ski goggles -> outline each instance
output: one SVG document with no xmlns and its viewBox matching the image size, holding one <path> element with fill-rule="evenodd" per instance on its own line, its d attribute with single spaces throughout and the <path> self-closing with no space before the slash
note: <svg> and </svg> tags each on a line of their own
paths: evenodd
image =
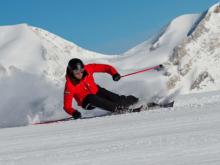
<svg viewBox="0 0 220 165">
<path fill-rule="evenodd" d="M 84 71 L 83 67 L 82 69 L 72 70 L 72 72 L 74 75 L 78 75 L 83 73 Z"/>
</svg>

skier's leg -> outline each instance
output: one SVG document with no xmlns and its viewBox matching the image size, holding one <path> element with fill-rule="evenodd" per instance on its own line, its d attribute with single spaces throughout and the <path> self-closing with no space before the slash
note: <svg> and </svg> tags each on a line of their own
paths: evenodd
<svg viewBox="0 0 220 165">
<path fill-rule="evenodd" d="M 86 97 L 83 102 L 82 106 L 84 109 L 88 109 L 89 106 L 98 107 L 111 112 L 115 112 L 118 106 L 118 104 L 110 101 L 97 95 L 91 94 L 87 96 Z"/>
<path fill-rule="evenodd" d="M 128 95 L 130 96 L 119 95 L 110 91 L 106 90 L 106 89 L 99 86 L 99 90 L 97 94 L 98 96 L 103 97 L 122 106 L 128 107 L 129 106 L 138 102 L 138 98 L 134 97 L 136 96 Z"/>
<path fill-rule="evenodd" d="M 99 86 L 99 89 L 97 93 L 98 96 L 105 98 L 113 102 L 119 102 L 121 98 L 122 97 L 126 97 L 122 95 L 122 96 L 119 95 L 110 91 L 106 90 L 106 89 Z"/>
</svg>

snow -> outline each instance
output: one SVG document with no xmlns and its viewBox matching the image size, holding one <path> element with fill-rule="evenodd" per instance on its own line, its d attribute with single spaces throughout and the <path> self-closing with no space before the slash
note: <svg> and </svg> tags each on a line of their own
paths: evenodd
<svg viewBox="0 0 220 165">
<path fill-rule="evenodd" d="M 181 43 L 182 40 L 186 37 L 187 37 L 187 34 L 192 27 L 195 22 L 198 18 L 200 14 L 189 14 L 187 15 L 183 15 L 176 18 L 169 23 L 156 37 L 152 37 L 152 38 L 137 46 L 124 53 L 124 56 L 123 56 L 119 58 L 123 61 L 126 66 L 122 66 L 126 69 L 132 69 L 137 68 L 156 65 L 159 63 L 163 63 L 167 61 L 169 57 L 172 53 L 174 47 Z M 117 65 L 120 66 L 122 65 Z"/>
<path fill-rule="evenodd" d="M 62 100 L 63 98 L 63 88 L 65 76 L 66 65 L 71 58 L 82 56 L 82 59 L 93 60 L 104 58 L 108 59 L 112 57 L 82 49 L 76 45 L 44 30 L 29 26 L 26 24 L 18 24 L 20 25 L 8 26 L 4 26 L 0 27 L 0 90 L 1 90 L 0 97 L 0 127 L 8 127 L 26 125 L 36 121 L 54 119 L 67 116 L 66 115 L 63 110 Z M 105 63 L 106 60 L 102 61 Z"/>
<path fill-rule="evenodd" d="M 220 163 L 219 153 L 220 155 L 220 110 L 220 100 L 217 101 L 216 97 L 220 98 L 220 91 L 215 92 L 202 93 L 189 96 L 187 95 L 179 97 L 177 103 L 174 108 L 168 109 L 161 109 L 131 114 L 111 116 L 106 117 L 72 121 L 53 124 L 1 129 L 0 134 L 0 164 L 8 164 L 21 165 L 31 164 L 35 165 L 60 164 L 72 164 L 76 165 L 93 164 L 119 165 L 148 164 L 161 165 L 159 164 L 170 165 L 194 164 L 217 165 Z M 188 103 L 189 98 L 195 98 L 194 102 Z M 197 105 L 189 107 L 190 104 Z M 210 100 L 207 105 L 206 100 Z M 200 100 L 201 96 L 204 99 Z"/>
<path fill-rule="evenodd" d="M 103 63 L 115 66 L 121 75 L 122 75 L 163 63 L 166 67 L 168 76 L 164 76 L 163 72 L 152 71 L 124 78 L 118 82 L 113 82 L 111 76 L 104 74 L 96 74 L 95 77 L 97 83 L 108 89 L 118 93 L 127 95 L 131 94 L 150 102 L 153 101 L 160 103 L 166 102 L 171 100 L 181 93 L 190 93 L 190 87 L 201 90 L 205 86 L 207 91 L 220 89 L 218 81 L 220 79 L 219 72 L 214 65 L 218 65 L 218 49 L 216 44 L 216 52 L 209 51 L 209 47 L 213 47 L 212 42 L 218 34 L 218 26 L 212 26 L 219 19 L 219 15 L 216 11 L 216 4 L 207 11 L 208 16 L 211 12 L 211 19 L 207 20 L 205 14 L 188 14 L 177 17 L 173 20 L 159 33 L 143 43 L 129 50 L 122 55 L 106 55 L 94 52 L 81 48 L 81 47 L 45 30 L 25 24 L 0 27 L 0 56 L 1 60 L 0 65 L 0 98 L 0 127 L 9 127 L 25 125 L 35 122 L 57 119 L 68 116 L 63 110 L 63 88 L 64 88 L 66 65 L 71 58 L 80 58 L 86 63 Z M 185 65 L 189 66 L 188 62 L 192 58 L 182 58 L 185 54 L 181 54 L 178 48 L 182 43 L 184 48 L 187 47 L 187 54 L 194 55 L 201 44 L 211 46 L 206 46 L 208 51 L 202 54 L 202 52 L 195 58 L 197 61 L 186 76 L 182 76 L 181 70 Z M 95 116 L 104 114 L 108 112 L 98 109 L 91 112 L 84 111 L 73 102 L 74 107 L 82 112 L 85 116 Z M 208 34 L 199 31 L 200 27 L 203 22 L 210 29 Z M 195 36 L 198 32 L 201 39 L 198 39 L 195 44 L 193 39 L 191 42 L 190 37 Z M 204 44 L 204 38 L 207 38 L 211 36 L 208 42 Z M 194 31 L 191 36 L 187 36 L 189 31 Z M 207 52 L 211 54 L 209 59 L 205 55 Z M 179 61 L 178 65 L 174 64 L 175 59 Z M 206 79 L 201 83 L 200 79 Z M 200 15 L 204 16 L 202 21 Z M 185 43 L 188 38 L 190 42 Z M 212 68 L 207 69 L 210 64 Z M 197 25 L 198 20 L 201 20 L 199 24 Z"/>
<path fill-rule="evenodd" d="M 188 14 L 177 17 L 168 24 L 156 35 L 121 55 L 106 55 L 84 49 L 79 46 L 43 29 L 25 24 L 0 27 L 0 130 L 0 164 L 13 164 L 17 165 L 34 164 L 38 165 L 57 164 L 107 164 L 111 165 L 148 164 L 178 165 L 185 164 L 191 164 L 216 165 L 220 163 L 220 119 L 220 84 L 219 56 L 220 12 L 220 5 L 216 4 L 202 14 Z M 158 103 L 165 103 L 175 99 L 174 108 L 160 109 L 131 114 L 97 117 L 109 113 L 97 108 L 93 111 L 84 111 L 73 102 L 73 106 L 82 112 L 83 116 L 96 118 L 64 122 L 45 125 L 31 125 L 37 122 L 63 118 L 68 116 L 63 110 L 63 93 L 66 65 L 71 58 L 80 58 L 86 63 L 103 63 L 115 66 L 122 75 L 163 63 L 166 70 L 161 72 L 151 71 L 123 78 L 118 82 L 113 82 L 111 76 L 104 74 L 96 74 L 95 79 L 98 84 L 116 93 L 128 95 L 132 94 L 148 102 L 154 101 Z"/>
<path fill-rule="evenodd" d="M 220 30 L 220 13 L 219 4 L 215 4 L 203 15 L 203 19 L 199 22 L 197 26 L 191 34 L 191 35 L 184 39 L 182 43 L 176 47 L 173 54 L 169 60 L 167 69 L 168 67 L 171 73 L 169 83 L 172 84 L 171 89 L 182 88 L 181 93 L 202 92 L 215 90 L 219 90 L 220 72 L 218 65 L 219 65 L 220 56 L 220 42 L 219 38 Z"/>
</svg>

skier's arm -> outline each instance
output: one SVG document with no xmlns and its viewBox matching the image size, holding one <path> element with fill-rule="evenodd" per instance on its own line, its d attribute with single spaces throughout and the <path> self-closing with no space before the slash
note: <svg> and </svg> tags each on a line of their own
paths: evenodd
<svg viewBox="0 0 220 165">
<path fill-rule="evenodd" d="M 63 107 L 66 112 L 70 115 L 72 116 L 76 111 L 76 110 L 72 108 L 72 104 L 73 94 L 68 88 L 68 86 L 66 83 L 64 93 L 64 107 Z"/>
<path fill-rule="evenodd" d="M 88 64 L 88 67 L 91 68 L 92 68 L 93 72 L 102 72 L 107 73 L 113 76 L 113 75 L 118 74 L 117 70 L 112 66 L 111 65 L 103 64 Z"/>
</svg>

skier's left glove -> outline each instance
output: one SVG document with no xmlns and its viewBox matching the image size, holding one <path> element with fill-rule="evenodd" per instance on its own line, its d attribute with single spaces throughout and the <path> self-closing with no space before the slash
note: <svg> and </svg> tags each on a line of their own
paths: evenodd
<svg viewBox="0 0 220 165">
<path fill-rule="evenodd" d="M 72 115 L 72 116 L 74 119 L 78 119 L 81 118 L 81 113 L 80 112 L 76 110 Z"/>
<path fill-rule="evenodd" d="M 114 81 L 119 81 L 121 78 L 120 74 L 117 73 L 112 76 L 112 77 Z"/>
</svg>

